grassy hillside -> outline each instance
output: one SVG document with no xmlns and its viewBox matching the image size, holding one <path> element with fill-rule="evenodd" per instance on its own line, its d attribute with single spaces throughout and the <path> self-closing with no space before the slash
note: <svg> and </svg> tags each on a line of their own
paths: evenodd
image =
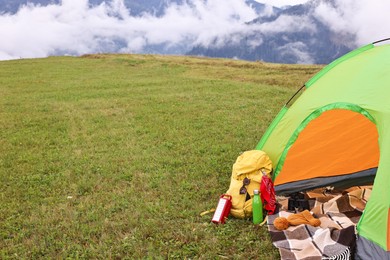
<svg viewBox="0 0 390 260">
<path fill-rule="evenodd" d="M 142 55 L 90 55 L 81 57 L 53 57 L 42 59 L 0 61 L 0 259 L 39 258 L 95 258 L 104 259 L 127 258 L 205 258 L 239 258 L 278 259 L 278 253 L 271 244 L 265 227 L 260 228 L 252 225 L 250 220 L 229 219 L 227 224 L 219 226 L 210 223 L 212 214 L 200 217 L 199 213 L 216 206 L 219 196 L 227 190 L 230 182 L 231 167 L 240 153 L 254 148 L 270 122 L 286 100 L 308 79 L 319 70 L 319 66 L 284 65 L 202 58 Z"/>
</svg>

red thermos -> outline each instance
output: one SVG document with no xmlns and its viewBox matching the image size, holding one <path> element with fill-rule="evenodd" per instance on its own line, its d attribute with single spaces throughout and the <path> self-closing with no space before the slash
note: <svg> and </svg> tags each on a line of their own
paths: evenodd
<svg viewBox="0 0 390 260">
<path fill-rule="evenodd" d="M 222 196 L 221 194 L 216 210 L 212 219 L 212 222 L 218 224 L 224 224 L 225 222 L 225 220 L 228 216 L 229 215 L 232 203 L 232 196 L 227 194 L 223 194 Z"/>
</svg>

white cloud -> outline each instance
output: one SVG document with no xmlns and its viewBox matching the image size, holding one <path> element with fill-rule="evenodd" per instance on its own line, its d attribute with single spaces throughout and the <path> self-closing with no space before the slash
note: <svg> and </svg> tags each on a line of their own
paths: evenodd
<svg viewBox="0 0 390 260">
<path fill-rule="evenodd" d="M 141 17 L 131 17 L 122 0 L 115 0 L 109 4 L 105 3 L 94 7 L 88 7 L 88 0 L 63 0 L 60 5 L 37 6 L 29 5 L 22 8 L 14 15 L 7 14 L 0 16 L 0 34 L 3 38 L 0 42 L 0 59 L 4 59 L 24 57 L 44 57 L 58 52 L 78 55 L 86 53 L 105 51 L 110 48 L 115 49 L 117 41 L 122 43 L 121 52 L 139 52 L 148 44 L 158 45 L 163 44 L 173 45 L 198 44 L 209 45 L 219 36 L 219 44 L 232 33 L 239 32 L 245 28 L 245 23 L 257 17 L 256 11 L 246 5 L 244 0 L 216 0 L 210 1 L 194 0 L 191 5 L 187 4 L 181 5 L 171 5 L 166 11 L 164 16 L 158 17 L 146 14 Z"/>
<path fill-rule="evenodd" d="M 115 0 L 92 7 L 88 5 L 88 0 L 64 0 L 59 4 L 53 4 L 46 6 L 26 5 L 15 14 L 0 14 L 0 59 L 43 57 L 55 54 L 64 54 L 79 55 L 88 53 L 109 52 L 126 52 L 135 53 L 149 51 L 153 51 L 153 46 L 164 46 L 170 50 L 177 47 L 184 51 L 190 50 L 194 45 L 219 46 L 227 42 L 239 43 L 242 38 L 250 35 L 248 44 L 252 49 L 265 42 L 261 35 L 280 33 L 295 33 L 303 31 L 315 32 L 316 28 L 309 16 L 301 16 L 283 15 L 274 21 L 260 24 L 256 23 L 246 24 L 261 15 L 272 15 L 273 9 L 269 6 L 263 14 L 258 14 L 250 7 L 245 4 L 245 0 L 189 0 L 187 4 L 179 5 L 173 4 L 166 9 L 164 15 L 159 17 L 147 13 L 140 17 L 131 16 L 129 11 L 125 6 L 122 0 Z M 352 48 L 375 41 L 390 36 L 388 25 L 388 15 L 390 11 L 390 2 L 386 0 L 336 0 L 325 1 L 316 8 L 314 16 L 330 27 L 340 39 L 345 40 L 339 36 L 351 34 L 356 36 L 356 41 L 349 43 Z M 304 57 L 305 48 L 299 43 L 293 43 L 280 50 L 285 51 L 289 50 Z M 286 4 L 297 4 L 308 0 L 295 0 L 291 2 L 279 0 Z M 277 2 L 257 0 L 269 4 Z M 312 58 L 306 57 L 306 62 Z M 146 45 L 149 49 L 145 50 Z"/>
<path fill-rule="evenodd" d="M 314 63 L 314 59 L 312 58 L 308 52 L 307 47 L 304 43 L 300 42 L 292 42 L 278 48 L 278 52 L 281 52 L 282 55 L 287 56 L 293 56 L 299 59 L 297 63 L 304 64 L 310 64 Z"/>
<path fill-rule="evenodd" d="M 314 32 L 316 29 L 315 25 L 312 22 L 309 17 L 296 16 L 286 15 L 281 15 L 276 20 L 267 23 L 257 24 L 252 25 L 251 30 L 260 32 L 264 34 L 272 33 L 281 33 L 286 32 L 291 33 L 303 31 Z"/>
<path fill-rule="evenodd" d="M 327 2 L 323 2 L 315 11 L 316 16 L 324 23 L 328 25 L 333 31 L 339 34 L 353 34 L 356 38 L 356 42 L 352 42 L 351 45 L 360 46 L 382 39 L 390 37 L 389 17 L 390 11 L 390 2 L 387 0 L 372 0 L 368 1 L 364 0 L 336 0 L 335 5 L 331 5 Z"/>
</svg>

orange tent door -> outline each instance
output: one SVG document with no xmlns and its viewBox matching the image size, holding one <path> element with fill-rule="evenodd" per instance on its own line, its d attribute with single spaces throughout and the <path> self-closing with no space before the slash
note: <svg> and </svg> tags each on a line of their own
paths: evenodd
<svg viewBox="0 0 390 260">
<path fill-rule="evenodd" d="M 345 175 L 377 167 L 379 159 L 378 133 L 375 124 L 363 115 L 357 112 L 345 109 L 332 109 L 324 112 L 319 116 L 313 120 L 299 133 L 298 137 L 289 150 L 281 170 L 275 180 L 275 185 L 281 184 L 314 178 Z"/>
</svg>

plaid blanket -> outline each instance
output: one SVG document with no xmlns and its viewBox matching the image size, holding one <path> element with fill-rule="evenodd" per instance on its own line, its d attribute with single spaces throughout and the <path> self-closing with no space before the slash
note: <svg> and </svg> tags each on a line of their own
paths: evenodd
<svg viewBox="0 0 390 260">
<path fill-rule="evenodd" d="M 356 225 L 359 220 L 363 210 L 371 192 L 371 187 L 355 187 L 341 192 L 327 189 L 319 189 L 306 193 L 306 197 L 309 198 L 310 210 L 313 216 L 321 220 L 321 224 L 318 228 L 308 225 L 290 226 L 287 230 L 281 231 L 277 230 L 273 225 L 275 218 L 280 217 L 286 217 L 295 213 L 287 211 L 288 198 L 278 198 L 278 201 L 281 206 L 278 214 L 268 216 L 267 224 L 273 243 L 279 250 L 281 259 L 298 259 L 302 260 L 331 259 L 352 259 L 356 236 Z"/>
</svg>

